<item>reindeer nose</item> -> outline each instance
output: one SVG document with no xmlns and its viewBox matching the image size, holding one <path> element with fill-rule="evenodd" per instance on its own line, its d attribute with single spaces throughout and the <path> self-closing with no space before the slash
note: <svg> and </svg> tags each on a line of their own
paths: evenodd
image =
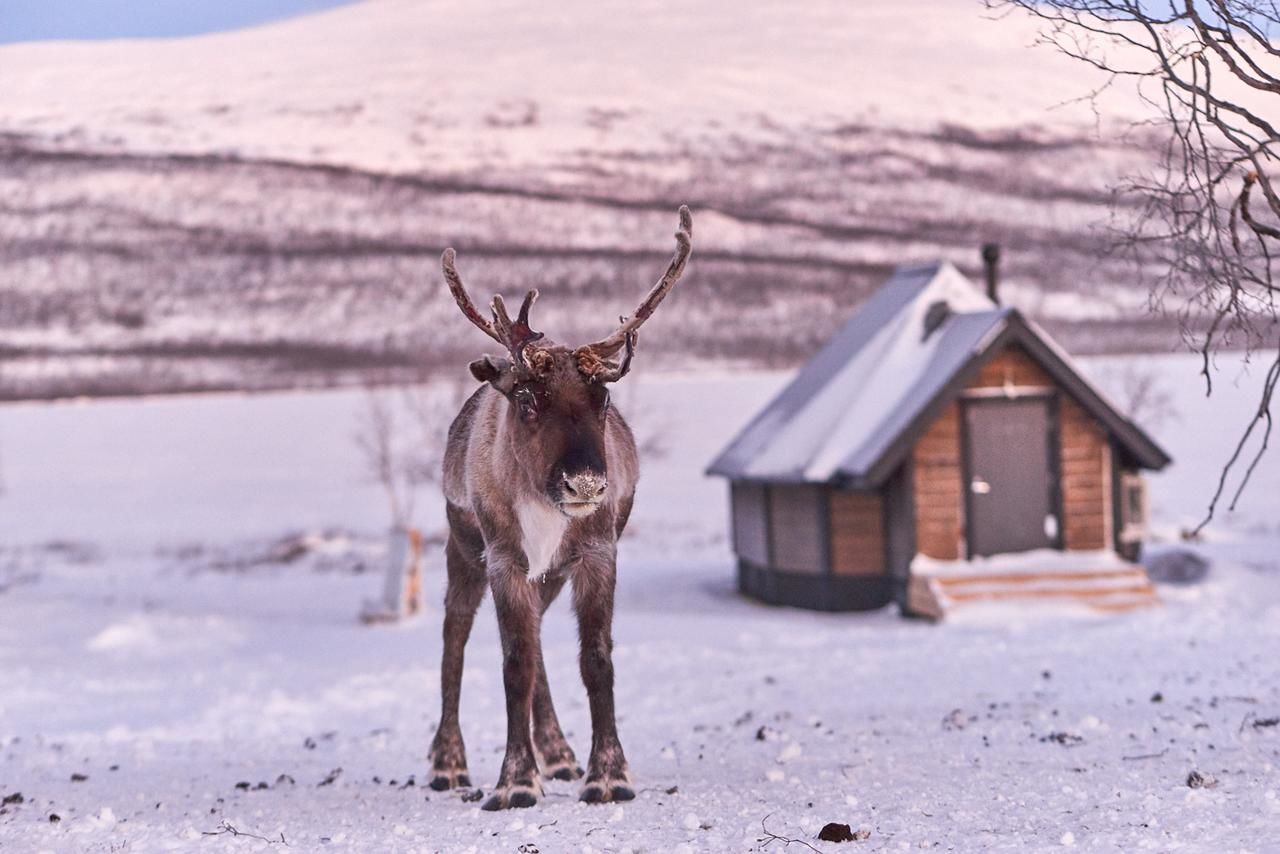
<svg viewBox="0 0 1280 854">
<path fill-rule="evenodd" d="M 577 501 L 590 502 L 599 500 L 608 485 L 605 477 L 590 473 L 580 473 L 571 476 L 567 474 L 563 476 L 563 483 L 566 494 Z"/>
</svg>

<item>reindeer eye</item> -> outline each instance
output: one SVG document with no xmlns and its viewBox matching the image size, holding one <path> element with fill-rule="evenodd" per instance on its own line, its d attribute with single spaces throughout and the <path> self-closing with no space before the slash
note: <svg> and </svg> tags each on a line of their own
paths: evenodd
<svg viewBox="0 0 1280 854">
<path fill-rule="evenodd" d="M 529 389 L 525 388 L 521 388 L 516 390 L 513 396 L 515 404 L 517 405 L 521 419 L 526 422 L 531 422 L 535 420 L 538 414 L 537 399 L 535 394 Z"/>
</svg>

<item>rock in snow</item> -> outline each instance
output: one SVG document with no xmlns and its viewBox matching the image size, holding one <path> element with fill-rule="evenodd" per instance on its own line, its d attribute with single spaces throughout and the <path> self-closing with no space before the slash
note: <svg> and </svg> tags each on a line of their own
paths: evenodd
<svg viewBox="0 0 1280 854">
<path fill-rule="evenodd" d="M 1187 584 L 1201 583 L 1207 576 L 1210 569 L 1210 563 L 1206 558 L 1194 551 L 1184 548 L 1167 548 L 1143 556 L 1143 564 L 1152 581 L 1160 583 Z"/>
</svg>

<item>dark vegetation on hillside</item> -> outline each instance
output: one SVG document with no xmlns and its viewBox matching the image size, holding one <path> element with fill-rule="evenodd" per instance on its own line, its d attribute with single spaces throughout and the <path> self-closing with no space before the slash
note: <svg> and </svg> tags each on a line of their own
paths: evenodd
<svg viewBox="0 0 1280 854">
<path fill-rule="evenodd" d="M 463 276 L 476 296 L 541 288 L 534 324 L 559 341 L 595 337 L 637 302 L 669 258 L 677 204 L 688 201 L 697 217 L 693 266 L 666 311 L 649 325 L 640 346 L 644 365 L 674 368 L 710 360 L 793 366 L 813 351 L 899 263 L 947 259 L 979 278 L 978 245 L 987 239 L 1002 243 L 1007 294 L 1075 352 L 1164 351 L 1178 346 L 1177 319 L 1148 313 L 1145 287 L 1132 265 L 1108 257 L 1107 219 L 1126 212 L 1113 206 L 1107 183 L 1148 157 L 1143 149 L 1051 135 L 1032 129 L 989 136 L 953 126 L 922 134 L 847 125 L 824 133 L 795 133 L 791 145 L 754 143 L 730 133 L 709 149 L 673 142 L 673 151 L 593 158 L 585 152 L 550 179 L 512 167 L 465 175 L 379 174 L 341 166 L 200 155 L 161 155 L 69 148 L 64 140 L 0 135 L 0 397 L 7 399 L 211 389 L 256 389 L 409 379 L 457 369 L 487 345 L 454 309 L 437 267 L 441 248 L 453 244 Z"/>
</svg>

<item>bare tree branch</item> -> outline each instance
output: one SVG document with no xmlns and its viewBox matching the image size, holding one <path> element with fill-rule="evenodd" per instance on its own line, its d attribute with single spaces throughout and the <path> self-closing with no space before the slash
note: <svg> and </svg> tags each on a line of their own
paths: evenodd
<svg viewBox="0 0 1280 854">
<path fill-rule="evenodd" d="M 770 831 L 767 827 L 766 823 L 772 814 L 768 814 L 761 821 L 761 825 L 763 836 L 757 840 L 760 844 L 761 849 L 767 848 L 772 842 L 783 842 L 783 849 L 797 843 L 819 854 L 821 854 L 820 850 L 802 839 L 783 836 Z"/>
<path fill-rule="evenodd" d="M 1151 174 L 1131 177 L 1119 191 L 1113 249 L 1128 255 L 1151 286 L 1151 307 L 1162 311 L 1170 305 L 1180 320 L 1183 338 L 1199 355 L 1207 394 L 1213 393 L 1212 372 L 1216 353 L 1241 348 L 1248 360 L 1258 348 L 1276 346 L 1276 356 L 1262 380 L 1256 413 L 1245 426 L 1233 455 L 1224 465 L 1200 530 L 1211 521 L 1223 496 L 1229 494 L 1234 509 L 1268 446 L 1272 422 L 1270 409 L 1280 372 L 1275 251 L 1280 245 L 1280 193 L 1275 186 L 1280 148 L 1280 50 L 1271 39 L 1280 31 L 1280 11 L 1273 0 L 985 0 L 988 8 L 1024 12 L 1043 23 L 1041 40 L 1074 59 L 1108 74 L 1108 80 L 1133 79 L 1140 98 L 1155 111 L 1157 120 L 1137 123 L 1146 133 L 1164 133 L 1158 168 Z M 1247 452 L 1250 441 L 1261 441 L 1252 457 Z M 1259 189 L 1261 205 L 1255 205 L 1253 187 Z"/>
<path fill-rule="evenodd" d="M 462 403 L 463 386 L 381 388 L 370 384 L 365 389 L 365 407 L 358 414 L 353 440 L 361 452 L 369 478 L 381 487 L 385 496 L 393 527 L 404 530 L 412 525 L 419 492 L 424 487 L 439 481 L 445 441 L 452 417 Z"/>
</svg>

